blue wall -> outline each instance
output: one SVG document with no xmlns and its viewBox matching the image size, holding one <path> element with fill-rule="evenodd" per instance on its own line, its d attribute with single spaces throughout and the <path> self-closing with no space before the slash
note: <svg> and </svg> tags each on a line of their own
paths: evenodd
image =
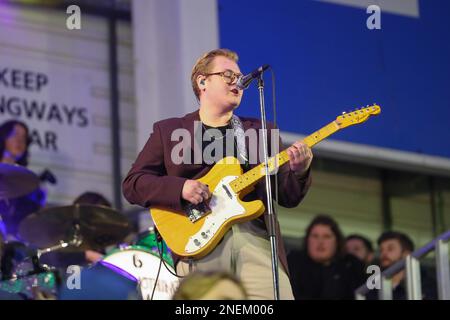
<svg viewBox="0 0 450 320">
<path fill-rule="evenodd" d="M 368 30 L 365 23 L 369 15 L 362 9 L 308 0 L 243 0 L 239 1 L 219 0 L 220 45 L 239 52 L 241 70 L 245 74 L 261 64 L 270 63 L 275 70 L 277 90 L 278 124 L 282 130 L 305 134 L 310 133 L 331 121 L 342 112 L 376 102 L 382 106 L 382 114 L 359 126 L 348 128 L 334 135 L 333 139 L 441 156 L 450 157 L 450 59 L 450 0 L 420 0 L 420 19 L 381 12 L 381 30 Z M 256 87 L 252 86 L 246 93 L 237 114 L 259 116 L 258 96 Z M 265 75 L 267 107 L 271 119 L 270 74 Z"/>
</svg>

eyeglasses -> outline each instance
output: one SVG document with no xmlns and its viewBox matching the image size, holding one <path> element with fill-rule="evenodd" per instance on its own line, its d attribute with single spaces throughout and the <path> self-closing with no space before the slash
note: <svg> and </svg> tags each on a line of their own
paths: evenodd
<svg viewBox="0 0 450 320">
<path fill-rule="evenodd" d="M 222 72 L 211 73 L 205 74 L 205 76 L 218 75 L 220 75 L 226 84 L 231 85 L 236 83 L 239 78 L 243 76 L 241 73 L 234 73 L 234 72 L 230 70 L 226 70 Z"/>
</svg>

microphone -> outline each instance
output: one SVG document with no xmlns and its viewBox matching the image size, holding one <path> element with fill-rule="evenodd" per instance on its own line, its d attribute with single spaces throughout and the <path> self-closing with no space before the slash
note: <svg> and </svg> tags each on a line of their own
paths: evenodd
<svg viewBox="0 0 450 320">
<path fill-rule="evenodd" d="M 262 66 L 261 66 L 250 73 L 244 76 L 241 76 L 238 80 L 236 84 L 236 85 L 239 89 L 243 90 L 247 89 L 250 84 L 255 78 L 259 77 L 261 73 L 268 69 L 271 66 L 266 64 Z"/>
</svg>

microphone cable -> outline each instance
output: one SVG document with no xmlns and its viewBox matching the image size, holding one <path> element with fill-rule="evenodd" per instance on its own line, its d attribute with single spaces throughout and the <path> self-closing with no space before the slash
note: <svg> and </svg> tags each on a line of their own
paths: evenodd
<svg viewBox="0 0 450 320">
<path fill-rule="evenodd" d="M 155 279 L 155 283 L 153 288 L 150 300 L 153 300 L 154 294 L 156 289 L 160 274 L 162 264 L 163 260 L 161 256 L 160 257 L 160 261 L 157 274 Z M 158 253 L 160 252 L 159 248 L 159 244 L 158 240 L 157 240 L 156 244 L 158 249 Z M 158 238 L 158 234 L 157 237 Z"/>
<path fill-rule="evenodd" d="M 188 276 L 189 274 L 185 276 L 181 276 L 177 274 L 176 275 L 176 270 L 175 270 L 175 274 L 169 267 L 163 257 L 164 253 L 164 245 L 162 241 L 163 239 L 156 226 L 154 227 L 156 238 L 156 244 L 160 261 L 157 275 L 156 277 L 154 286 L 152 292 L 151 299 L 149 300 L 153 300 L 154 294 L 160 274 L 162 264 L 163 265 L 169 273 L 178 278 L 184 278 Z M 161 247 L 160 249 L 160 245 L 161 243 Z M 175 265 L 174 268 L 175 269 Z"/>
<path fill-rule="evenodd" d="M 157 245 L 158 253 L 163 264 L 169 273 L 178 278 L 184 278 L 187 276 L 182 276 L 178 275 L 172 271 L 166 263 L 166 262 L 163 258 L 164 250 L 164 246 L 161 244 L 161 249 L 159 248 L 158 243 L 163 243 L 162 242 L 162 240 L 163 240 L 157 228 L 155 226 L 155 232 L 157 235 Z M 175 269 L 175 266 L 174 267 Z"/>
</svg>

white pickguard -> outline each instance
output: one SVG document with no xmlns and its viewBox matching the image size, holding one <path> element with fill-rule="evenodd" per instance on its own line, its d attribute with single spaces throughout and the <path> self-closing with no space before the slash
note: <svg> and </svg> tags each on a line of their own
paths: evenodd
<svg viewBox="0 0 450 320">
<path fill-rule="evenodd" d="M 237 176 L 226 176 L 217 185 L 212 195 L 209 205 L 212 211 L 211 213 L 206 216 L 203 226 L 197 233 L 190 237 L 185 248 L 186 253 L 191 253 L 197 251 L 209 243 L 219 228 L 224 222 L 232 217 L 245 213 L 244 207 L 239 203 L 236 195 L 229 185 L 230 182 L 237 178 Z M 229 193 L 223 187 L 225 185 Z"/>
</svg>

